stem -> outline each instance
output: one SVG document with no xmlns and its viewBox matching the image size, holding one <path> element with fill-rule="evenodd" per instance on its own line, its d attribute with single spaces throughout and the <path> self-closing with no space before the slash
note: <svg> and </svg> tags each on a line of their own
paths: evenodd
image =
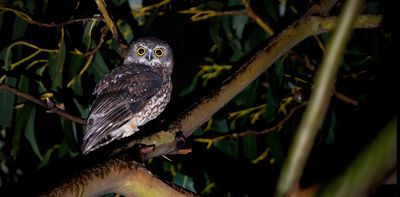
<svg viewBox="0 0 400 197">
<path fill-rule="evenodd" d="M 282 169 L 282 173 L 279 179 L 275 196 L 285 196 L 296 191 L 303 169 L 305 165 L 314 142 L 315 138 L 324 118 L 329 105 L 334 86 L 335 79 L 344 53 L 347 42 L 350 38 L 354 22 L 362 4 L 362 1 L 347 0 L 342 11 L 338 22 L 337 27 L 329 41 L 327 47 L 327 52 L 322 61 L 320 69 L 318 72 L 313 91 L 310 98 L 309 105 L 305 112 L 299 127 L 295 134 L 293 143 L 290 150 L 289 149 L 288 157 Z"/>
</svg>

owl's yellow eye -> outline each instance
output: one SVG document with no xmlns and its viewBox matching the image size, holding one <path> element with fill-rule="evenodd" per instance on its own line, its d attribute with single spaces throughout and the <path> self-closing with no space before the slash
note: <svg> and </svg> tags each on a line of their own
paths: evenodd
<svg viewBox="0 0 400 197">
<path fill-rule="evenodd" d="M 146 49 L 142 47 L 138 47 L 140 48 L 137 48 L 137 53 L 139 56 L 143 56 L 146 52 Z"/>
<path fill-rule="evenodd" d="M 158 57 L 159 57 L 163 56 L 164 52 L 163 53 L 163 49 L 159 48 L 157 48 L 154 50 L 154 54 Z"/>
</svg>

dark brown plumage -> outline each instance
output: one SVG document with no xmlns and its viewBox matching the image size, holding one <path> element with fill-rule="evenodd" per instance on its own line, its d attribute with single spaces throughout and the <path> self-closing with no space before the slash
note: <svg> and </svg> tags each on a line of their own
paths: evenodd
<svg viewBox="0 0 400 197">
<path fill-rule="evenodd" d="M 82 152 L 86 154 L 114 140 L 129 136 L 139 130 L 138 127 L 157 117 L 162 112 L 169 101 L 172 87 L 171 76 L 173 65 L 173 60 L 172 49 L 163 41 L 153 38 L 142 38 L 132 44 L 122 65 L 114 69 L 103 78 L 96 86 L 94 92 L 96 98 L 91 107 L 87 123 L 87 128 L 83 139 Z"/>
</svg>

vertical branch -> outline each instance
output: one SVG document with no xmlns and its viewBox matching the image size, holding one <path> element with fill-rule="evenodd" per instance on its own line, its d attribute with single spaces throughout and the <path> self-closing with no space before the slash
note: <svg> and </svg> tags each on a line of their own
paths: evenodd
<svg viewBox="0 0 400 197">
<path fill-rule="evenodd" d="M 330 98 L 332 94 L 336 75 L 344 53 L 347 42 L 350 38 L 354 22 L 362 4 L 362 1 L 347 0 L 341 12 L 337 28 L 334 32 L 328 43 L 327 52 L 322 61 L 320 69 L 318 72 L 313 91 L 310 98 L 309 105 L 306 110 L 299 127 L 295 134 L 293 143 L 290 150 L 289 149 L 288 157 L 282 169 L 282 173 L 279 179 L 277 187 L 276 196 L 285 196 L 295 191 L 301 176 L 304 167 L 312 147 L 314 143 L 315 137 L 321 125 L 330 102 Z"/>
</svg>

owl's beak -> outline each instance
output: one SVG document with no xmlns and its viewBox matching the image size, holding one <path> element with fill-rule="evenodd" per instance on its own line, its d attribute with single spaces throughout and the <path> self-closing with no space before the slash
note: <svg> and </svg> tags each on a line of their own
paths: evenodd
<svg viewBox="0 0 400 197">
<path fill-rule="evenodd" d="M 147 57 L 145 58 L 147 58 L 149 62 L 153 59 L 153 56 L 151 52 L 149 52 L 148 54 L 147 52 Z"/>
</svg>

